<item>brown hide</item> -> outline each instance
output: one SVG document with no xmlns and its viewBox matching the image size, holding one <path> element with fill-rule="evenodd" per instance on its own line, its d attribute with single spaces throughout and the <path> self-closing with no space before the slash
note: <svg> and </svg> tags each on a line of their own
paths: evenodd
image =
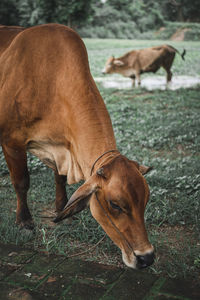
<svg viewBox="0 0 200 300">
<path fill-rule="evenodd" d="M 0 55 L 7 49 L 13 40 L 21 31 L 25 30 L 25 28 L 18 26 L 9 26 L 1 25 L 0 28 Z M 59 175 L 56 170 L 55 172 L 54 170 L 55 175 L 56 193 L 56 211 L 58 212 L 62 210 L 66 204 L 67 202 L 66 187 L 65 189 L 66 181 L 66 176 Z"/>
<path fill-rule="evenodd" d="M 55 221 L 59 221 L 80 211 L 89 205 L 93 216 L 121 250 L 124 262 L 131 267 L 145 267 L 153 263 L 153 248 L 148 240 L 144 222 L 144 210 L 149 197 L 149 191 L 148 186 L 141 172 L 147 172 L 149 168 L 141 167 L 135 162 L 129 160 L 116 150 L 116 143 L 110 118 L 104 103 L 90 73 L 86 49 L 80 37 L 71 29 L 63 25 L 49 24 L 33 27 L 25 30 L 18 35 L 0 57 L 0 140 L 9 169 L 11 178 L 17 195 L 17 223 L 24 226 L 32 226 L 32 219 L 27 204 L 27 193 L 29 186 L 29 176 L 26 161 L 26 151 L 32 152 L 61 176 L 66 176 L 69 184 L 77 182 L 82 179 L 87 180 L 72 196 L 65 208 L 58 216 Z M 94 166 L 92 176 L 90 174 L 92 166 Z"/>
<path fill-rule="evenodd" d="M 140 78 L 140 74 L 147 72 L 151 72 L 155 73 L 160 67 L 164 68 L 167 74 L 167 82 L 171 81 L 172 75 L 171 71 L 170 71 L 176 52 L 180 54 L 178 50 L 177 50 L 171 46 L 167 45 L 163 45 L 161 46 L 131 51 L 122 56 L 118 58 L 111 57 L 107 61 L 103 73 L 106 74 L 114 73 L 118 73 L 126 77 L 130 77 L 133 81 L 133 86 L 135 83 L 135 77 L 138 81 L 138 85 L 141 83 Z M 185 49 L 182 55 L 181 55 L 184 60 Z"/>
<path fill-rule="evenodd" d="M 61 175 L 68 175 L 68 182 L 73 183 L 85 178 L 82 172 L 88 176 L 90 165 L 90 153 L 88 153 L 88 140 L 92 142 L 92 152 L 97 156 L 103 152 L 105 148 L 115 148 L 115 142 L 111 122 L 103 101 L 96 101 L 100 96 L 89 71 L 87 55 L 84 45 L 76 33 L 64 26 L 52 25 L 44 25 L 25 30 L 20 36 L 16 37 L 14 43 L 2 55 L 0 59 L 1 66 L 1 92 L 0 113 L 1 143 L 5 144 L 10 147 L 24 147 L 33 152 L 52 167 L 57 169 Z M 94 146 L 96 140 L 102 140 L 102 145 L 98 145 Z M 63 156 L 67 157 L 68 162 L 63 165 Z M 74 86 L 76 81 L 76 89 Z"/>
<path fill-rule="evenodd" d="M 12 41 L 20 32 L 24 30 L 24 28 L 19 26 L 8 26 L 0 25 L 0 56 L 3 53 L 6 48 L 8 48 L 8 47 Z"/>
</svg>

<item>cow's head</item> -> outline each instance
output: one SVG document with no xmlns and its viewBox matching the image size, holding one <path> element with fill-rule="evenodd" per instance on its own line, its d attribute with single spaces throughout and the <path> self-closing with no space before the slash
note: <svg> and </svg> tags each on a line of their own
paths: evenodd
<svg viewBox="0 0 200 300">
<path fill-rule="evenodd" d="M 122 66 L 124 66 L 123 60 L 122 62 L 120 59 L 115 59 L 113 55 L 112 57 L 110 57 L 107 61 L 103 70 L 102 71 L 103 74 L 109 74 L 117 72 Z"/>
<path fill-rule="evenodd" d="M 154 259 L 154 253 L 153 246 L 149 243 L 144 222 L 144 212 L 149 196 L 149 188 L 143 175 L 150 169 L 144 166 L 139 166 L 136 162 L 132 161 L 121 155 L 118 155 L 107 163 L 96 166 L 94 174 L 80 187 L 76 191 L 72 196 L 64 209 L 55 220 L 55 223 L 74 214 L 83 210 L 89 204 L 91 212 L 93 216 L 112 240 L 121 250 L 124 263 L 128 266 L 134 268 L 141 268 L 146 267 L 152 264 Z"/>
</svg>

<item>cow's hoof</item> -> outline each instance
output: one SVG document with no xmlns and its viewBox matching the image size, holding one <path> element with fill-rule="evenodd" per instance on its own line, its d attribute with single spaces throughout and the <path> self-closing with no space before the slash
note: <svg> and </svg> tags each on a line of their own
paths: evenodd
<svg viewBox="0 0 200 300">
<path fill-rule="evenodd" d="M 33 231 L 34 229 L 34 224 L 32 220 L 26 220 L 28 221 L 24 221 L 18 222 L 17 220 L 16 224 L 19 226 L 20 230 L 24 229 L 29 231 Z"/>
</svg>

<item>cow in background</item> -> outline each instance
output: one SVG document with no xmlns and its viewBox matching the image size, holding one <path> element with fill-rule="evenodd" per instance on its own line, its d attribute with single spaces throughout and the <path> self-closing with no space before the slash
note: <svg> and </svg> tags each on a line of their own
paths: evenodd
<svg viewBox="0 0 200 300">
<path fill-rule="evenodd" d="M 167 74 L 167 83 L 171 82 L 172 76 L 171 67 L 175 57 L 176 53 L 180 54 L 184 61 L 185 49 L 181 55 L 178 50 L 171 46 L 167 45 L 161 45 L 161 46 L 131 51 L 122 56 L 118 58 L 114 58 L 113 56 L 108 59 L 104 68 L 102 71 L 103 74 L 107 74 L 118 73 L 124 76 L 132 79 L 132 85 L 135 86 L 135 77 L 137 80 L 139 86 L 141 83 L 140 74 L 151 72 L 155 73 L 162 67 L 164 68 Z"/>
</svg>

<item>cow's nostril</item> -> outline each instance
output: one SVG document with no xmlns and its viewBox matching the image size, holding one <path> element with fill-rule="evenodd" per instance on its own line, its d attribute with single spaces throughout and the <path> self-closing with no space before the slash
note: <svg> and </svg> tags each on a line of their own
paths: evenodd
<svg viewBox="0 0 200 300">
<path fill-rule="evenodd" d="M 136 256 L 137 260 L 137 264 L 138 268 L 145 268 L 151 265 L 152 264 L 153 264 L 155 256 L 153 251 L 152 253 L 149 253 L 145 255 L 140 255 Z"/>
</svg>

